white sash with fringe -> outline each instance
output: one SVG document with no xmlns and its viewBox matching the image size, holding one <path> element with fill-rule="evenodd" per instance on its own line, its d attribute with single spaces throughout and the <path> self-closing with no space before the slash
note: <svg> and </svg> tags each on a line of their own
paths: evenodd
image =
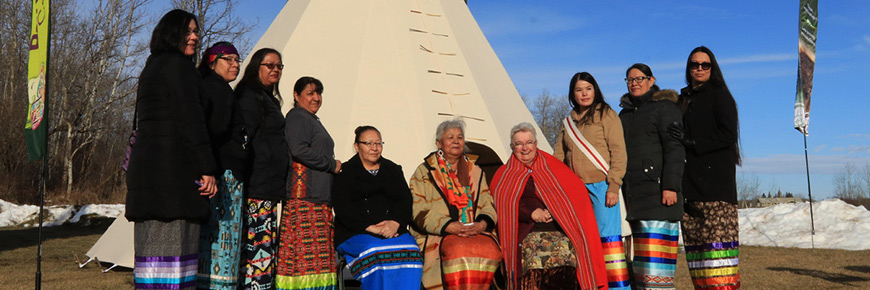
<svg viewBox="0 0 870 290">
<path fill-rule="evenodd" d="M 610 167 L 603 157 L 583 135 L 574 123 L 570 116 L 567 116 L 563 121 L 564 128 L 566 133 L 576 146 L 598 170 L 603 172 L 603 173 L 608 176 Z M 621 188 L 618 193 L 622 226 L 622 235 L 627 236 L 631 235 L 631 230 L 629 225 L 625 219 L 627 213 L 625 207 L 622 191 Z"/>
</svg>

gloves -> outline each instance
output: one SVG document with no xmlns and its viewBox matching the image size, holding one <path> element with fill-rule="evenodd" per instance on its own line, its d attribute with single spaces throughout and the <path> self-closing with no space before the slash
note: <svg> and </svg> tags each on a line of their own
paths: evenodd
<svg viewBox="0 0 870 290">
<path fill-rule="evenodd" d="M 686 147 L 691 147 L 695 145 L 695 142 L 682 127 L 681 125 L 676 122 L 674 122 L 668 126 L 668 134 L 673 138 L 678 140 Z"/>
</svg>

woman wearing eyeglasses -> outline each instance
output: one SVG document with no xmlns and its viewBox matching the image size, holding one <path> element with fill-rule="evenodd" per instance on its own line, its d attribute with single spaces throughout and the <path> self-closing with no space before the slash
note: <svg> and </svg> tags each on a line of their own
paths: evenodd
<svg viewBox="0 0 870 290">
<path fill-rule="evenodd" d="M 686 160 L 683 184 L 686 202 L 682 226 L 687 261 L 695 288 L 717 287 L 721 289 L 735 289 L 740 287 L 738 268 L 738 221 L 735 167 L 740 164 L 738 116 L 736 103 L 727 86 L 715 57 L 710 49 L 701 46 L 693 49 L 687 61 L 686 74 L 687 87 L 682 89 L 679 103 L 683 112 L 684 131 L 675 125 L 672 129 L 674 136 L 682 141 L 686 149 Z"/>
<path fill-rule="evenodd" d="M 555 145 L 553 156 L 568 166 L 584 182 L 590 196 L 608 268 L 608 284 L 610 289 L 630 289 L 629 280 L 622 237 L 626 229 L 621 228 L 624 221 L 624 204 L 620 204 L 620 188 L 623 182 L 627 159 L 622 125 L 617 114 L 606 102 L 594 77 L 585 71 L 574 75 L 569 83 L 569 102 L 572 106 L 570 116 L 562 120 L 563 127 Z"/>
<path fill-rule="evenodd" d="M 209 216 L 209 199 L 218 191 L 214 176 L 218 174 L 211 148 L 205 118 L 199 99 L 199 86 L 201 79 L 192 60 L 199 39 L 197 35 L 199 28 L 196 17 L 187 11 L 176 9 L 165 14 L 154 28 L 150 43 L 150 54 L 140 75 L 137 91 L 135 120 L 137 128 L 137 139 L 132 149 L 127 174 L 126 218 L 134 223 L 134 241 L 135 265 L 133 274 L 136 289 L 194 289 L 196 285 L 196 265 L 198 261 L 200 226 Z"/>
<path fill-rule="evenodd" d="M 415 241 L 406 228 L 411 221 L 412 205 L 411 193 L 400 166 L 387 159 L 382 157 L 384 143 L 378 130 L 371 126 L 360 126 L 355 129 L 354 149 L 358 153 L 342 164 L 342 170 L 336 177 L 332 193 L 332 198 L 335 214 L 335 243 L 338 253 L 345 257 L 347 264 L 354 278 L 361 281 L 363 289 L 419 289 L 422 272 L 422 256 Z"/>
<path fill-rule="evenodd" d="M 627 212 L 627 219 L 631 225 L 634 255 L 632 262 L 633 277 L 632 286 L 640 288 L 674 288 L 679 229 L 679 222 L 683 216 L 683 199 L 681 191 L 684 155 L 684 148 L 678 139 L 671 137 L 668 132 L 669 124 L 681 124 L 681 113 L 675 103 L 678 97 L 674 90 L 660 90 L 655 84 L 656 80 L 650 68 L 646 64 L 636 63 L 627 70 L 625 79 L 629 92 L 622 97 L 620 117 L 623 126 L 628 160 L 626 173 L 623 182 L 623 190 Z"/>
<path fill-rule="evenodd" d="M 334 176 L 341 171 L 341 162 L 334 159 L 334 141 L 316 115 L 322 105 L 322 95 L 324 87 L 321 81 L 308 75 L 298 79 L 293 86 L 294 106 L 286 115 L 285 136 L 292 160 L 287 181 L 287 198 L 282 208 L 281 231 L 276 283 L 280 289 L 305 289 L 317 284 L 322 289 L 331 289 L 336 284 L 335 253 L 332 224 L 333 216 L 330 200 Z"/>
<path fill-rule="evenodd" d="M 248 151 L 250 155 L 245 183 L 245 195 L 246 237 L 242 251 L 242 270 L 245 274 L 244 289 L 276 289 L 273 273 L 278 230 L 276 204 L 286 197 L 286 181 L 289 159 L 284 132 L 285 123 L 281 108 L 282 100 L 279 85 L 283 67 L 280 52 L 270 48 L 263 48 L 253 53 L 235 92 L 238 96 L 236 113 L 241 124 L 240 133 L 242 140 L 241 147 Z"/>
<path fill-rule="evenodd" d="M 219 289 L 237 289 L 238 267 L 227 267 L 223 265 L 239 265 L 242 220 L 243 186 L 240 178 L 243 174 L 246 156 L 240 145 L 240 138 L 233 138 L 239 130 L 234 130 L 232 118 L 235 98 L 232 88 L 228 83 L 235 80 L 239 73 L 240 59 L 236 49 L 230 42 L 218 42 L 204 51 L 199 67 L 203 80 L 200 86 L 200 100 L 204 110 L 213 153 L 221 176 L 217 179 L 218 191 L 216 196 L 210 199 L 211 207 L 210 218 L 202 227 L 200 238 L 200 253 L 198 283 L 198 288 Z"/>
</svg>

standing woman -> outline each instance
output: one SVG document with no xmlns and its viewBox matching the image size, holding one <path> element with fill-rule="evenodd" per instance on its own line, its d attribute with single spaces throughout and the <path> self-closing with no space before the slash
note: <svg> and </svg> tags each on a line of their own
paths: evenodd
<svg viewBox="0 0 870 290">
<path fill-rule="evenodd" d="M 245 277 L 243 289 L 274 289 L 274 266 L 277 231 L 277 217 L 276 204 L 286 196 L 286 179 L 289 160 L 284 133 L 285 122 L 281 109 L 282 98 L 278 89 L 283 67 L 280 52 L 270 48 L 261 48 L 253 54 L 236 89 L 238 98 L 237 113 L 241 123 L 241 132 L 244 147 L 251 155 L 245 182 L 246 236 L 242 257 L 243 270 Z"/>
<path fill-rule="evenodd" d="M 279 289 L 332 289 L 336 286 L 335 259 L 335 250 L 333 242 L 333 215 L 330 200 L 334 175 L 341 171 L 341 162 L 334 158 L 334 141 L 316 115 L 322 104 L 323 84 L 316 78 L 306 76 L 298 79 L 294 85 L 294 108 L 287 113 L 286 118 L 285 136 L 292 158 L 292 162 L 287 183 L 289 195 L 282 210 L 281 233 L 279 248 L 279 261 L 276 281 Z"/>
<path fill-rule="evenodd" d="M 362 281 L 362 289 L 412 289 L 419 288 L 422 272 L 422 256 L 415 241 L 406 228 L 411 221 L 412 203 L 411 194 L 400 165 L 382 157 L 384 143 L 378 130 L 371 126 L 360 126 L 355 129 L 354 149 L 358 152 L 342 165 L 342 170 L 335 179 L 332 198 L 335 211 L 335 242 L 338 252 L 346 259 L 348 267 L 355 279 Z"/>
<path fill-rule="evenodd" d="M 685 152 L 679 140 L 670 136 L 667 130 L 670 124 L 681 123 L 681 113 L 675 103 L 678 97 L 675 91 L 669 90 L 661 91 L 655 84 L 655 79 L 650 68 L 646 64 L 636 63 L 627 70 L 625 79 L 629 92 L 622 97 L 620 117 L 623 126 L 628 160 L 623 186 L 627 212 L 627 219 L 631 225 L 634 253 L 632 264 L 633 278 L 632 284 L 638 288 L 674 288 L 679 229 L 679 222 L 683 215 L 683 199 L 681 192 L 681 182 Z"/>
<path fill-rule="evenodd" d="M 569 117 L 563 120 L 563 127 L 555 147 L 554 157 L 563 162 L 584 182 L 590 196 L 597 223 L 606 263 L 609 265 L 607 269 L 608 285 L 610 289 L 629 289 L 629 280 L 622 237 L 622 216 L 620 212 L 620 191 L 626 166 L 626 155 L 623 128 L 618 115 L 606 102 L 594 77 L 585 71 L 574 75 L 569 84 L 569 101 L 573 107 Z"/>
<path fill-rule="evenodd" d="M 196 285 L 196 271 L 198 260 L 198 242 L 201 223 L 208 218 L 209 200 L 217 191 L 214 175 L 218 172 L 213 155 L 199 94 L 200 77 L 191 59 L 199 40 L 197 33 L 199 29 L 195 16 L 183 10 L 172 10 L 163 16 L 153 31 L 150 44 L 151 53 L 140 76 L 137 93 L 136 116 L 138 135 L 131 154 L 127 177 L 126 218 L 134 223 L 134 247 L 135 255 L 134 278 L 136 289 L 193 289 Z"/>
<path fill-rule="evenodd" d="M 200 96 L 206 119 L 213 152 L 221 175 L 218 180 L 218 192 L 215 198 L 210 199 L 212 209 L 209 220 L 202 227 L 200 238 L 200 253 L 198 283 L 198 288 L 219 289 L 236 289 L 239 268 L 231 265 L 239 265 L 242 221 L 243 185 L 240 179 L 245 163 L 245 152 L 242 150 L 240 140 L 234 140 L 233 113 L 235 101 L 235 96 L 229 83 L 235 80 L 239 74 L 240 58 L 236 49 L 230 42 L 219 42 L 204 51 L 199 68 L 203 78 L 200 88 Z"/>
<path fill-rule="evenodd" d="M 738 116 L 736 103 L 727 86 L 714 55 L 708 48 L 701 46 L 693 49 L 687 61 L 686 76 L 687 87 L 681 90 L 680 100 L 685 127 L 684 134 L 675 134 L 686 146 L 686 161 L 683 185 L 686 198 L 685 213 L 682 224 L 687 261 L 695 288 L 735 289 L 740 287 L 738 268 L 738 221 L 735 167 L 740 164 Z"/>
</svg>

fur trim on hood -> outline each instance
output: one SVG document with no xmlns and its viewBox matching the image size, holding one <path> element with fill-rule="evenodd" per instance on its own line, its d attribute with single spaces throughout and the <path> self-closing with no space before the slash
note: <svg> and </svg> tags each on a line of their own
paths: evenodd
<svg viewBox="0 0 870 290">
<path fill-rule="evenodd" d="M 677 103 L 677 102 L 679 98 L 679 94 L 674 90 L 670 89 L 665 89 L 667 90 L 661 90 L 654 93 L 652 97 L 651 101 L 656 101 L 667 100 L 672 102 Z"/>
</svg>

